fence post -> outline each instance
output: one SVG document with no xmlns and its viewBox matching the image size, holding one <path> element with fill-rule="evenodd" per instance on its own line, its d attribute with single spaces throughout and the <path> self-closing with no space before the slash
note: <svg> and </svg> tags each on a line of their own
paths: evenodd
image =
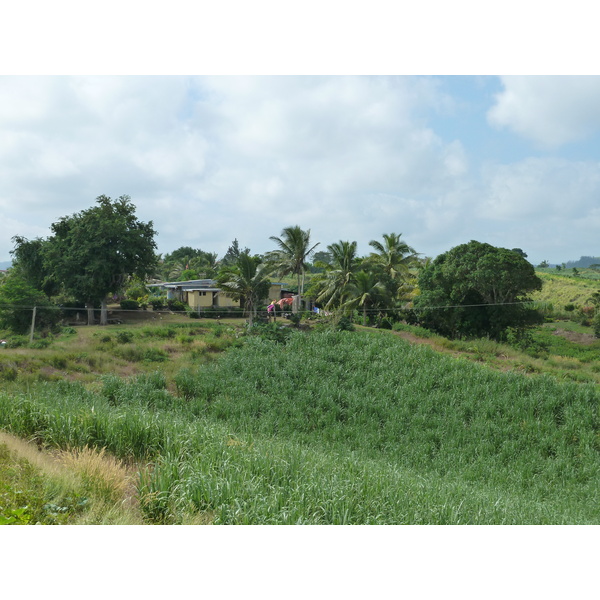
<svg viewBox="0 0 600 600">
<path fill-rule="evenodd" d="M 30 343 L 33 341 L 36 313 L 37 308 L 38 307 L 34 306 L 33 310 L 31 326 L 30 337 Z"/>
</svg>

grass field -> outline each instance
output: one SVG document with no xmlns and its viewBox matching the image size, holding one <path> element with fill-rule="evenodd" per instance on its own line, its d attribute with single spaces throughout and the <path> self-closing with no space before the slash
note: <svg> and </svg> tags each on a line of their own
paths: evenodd
<svg viewBox="0 0 600 600">
<path fill-rule="evenodd" d="M 448 354 L 398 338 L 403 333 L 372 330 L 292 332 L 286 337 L 242 336 L 239 324 L 181 320 L 165 324 L 79 328 L 55 339 L 46 347 L 1 350 L 0 428 L 38 444 L 40 448 L 103 452 L 136 471 L 137 516 L 108 517 L 108 522 L 138 518 L 145 523 L 480 524 L 599 524 L 600 512 L 597 503 L 600 469 L 599 385 L 561 381 L 565 363 L 547 367 L 550 374 L 529 375 L 510 365 L 498 366 L 485 358 L 502 352 L 483 339 L 463 348 L 439 345 Z M 117 497 L 98 494 L 97 478 L 88 475 L 85 505 L 74 522 L 104 522 L 101 509 Z M 582 345 L 579 355 L 560 358 L 560 341 L 537 358 L 511 349 L 515 366 L 520 361 L 575 360 L 591 369 L 595 363 Z M 96 362 L 79 372 L 76 357 L 85 354 Z M 540 329 L 541 336 L 560 337 Z"/>
</svg>

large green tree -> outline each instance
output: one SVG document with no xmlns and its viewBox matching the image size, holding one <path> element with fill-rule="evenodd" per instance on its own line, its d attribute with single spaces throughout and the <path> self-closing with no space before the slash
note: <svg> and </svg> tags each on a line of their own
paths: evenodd
<svg viewBox="0 0 600 600">
<path fill-rule="evenodd" d="M 50 226 L 53 234 L 48 240 L 44 255 L 44 263 L 50 277 L 61 284 L 67 292 L 88 306 L 88 322 L 93 322 L 93 305 L 99 302 L 101 306 L 101 324 L 107 324 L 107 298 L 109 294 L 118 292 L 130 275 L 144 279 L 154 272 L 157 263 L 156 246 L 154 239 L 156 233 L 151 222 L 145 223 L 138 220 L 135 214 L 135 207 L 130 201 L 130 197 L 125 195 L 114 200 L 103 195 L 98 197 L 96 206 L 63 218 Z"/>
<path fill-rule="evenodd" d="M 267 258 L 271 266 L 272 271 L 281 276 L 292 274 L 297 275 L 299 301 L 297 305 L 301 307 L 301 301 L 304 289 L 304 279 L 309 260 L 318 244 L 311 245 L 310 234 L 310 230 L 303 230 L 298 226 L 291 226 L 283 229 L 280 237 L 271 236 L 270 240 L 274 241 L 278 247 L 278 249 L 267 254 Z"/>
<path fill-rule="evenodd" d="M 50 277 L 44 261 L 44 255 L 48 246 L 47 241 L 41 238 L 37 238 L 33 240 L 29 240 L 21 236 L 14 236 L 12 240 L 16 247 L 10 252 L 13 256 L 13 271 L 19 274 L 20 277 L 36 289 L 42 291 L 49 298 L 59 293 L 60 289 L 59 283 Z"/>
<path fill-rule="evenodd" d="M 508 327 L 524 328 L 540 321 L 539 313 L 527 305 L 529 293 L 541 289 L 542 283 L 535 273 L 534 267 L 523 257 L 514 251 L 475 241 L 471 241 L 440 255 L 421 271 L 419 278 L 420 295 L 413 301 L 417 319 L 422 325 L 449 337 L 487 337 L 502 339 Z"/>
</svg>

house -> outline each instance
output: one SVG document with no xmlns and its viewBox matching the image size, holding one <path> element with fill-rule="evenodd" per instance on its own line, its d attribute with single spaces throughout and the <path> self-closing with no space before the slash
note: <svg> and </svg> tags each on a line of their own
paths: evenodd
<svg viewBox="0 0 600 600">
<path fill-rule="evenodd" d="M 167 299 L 177 299 L 189 305 L 192 309 L 240 307 L 240 301 L 234 299 L 225 292 L 220 289 L 216 281 L 212 279 L 200 279 L 195 280 L 176 282 L 165 282 L 158 284 L 152 284 L 148 286 L 166 290 L 167 294 Z M 286 293 L 283 289 L 283 283 L 272 283 L 269 290 L 268 297 L 264 299 L 265 303 L 275 299 L 280 300 Z"/>
</svg>

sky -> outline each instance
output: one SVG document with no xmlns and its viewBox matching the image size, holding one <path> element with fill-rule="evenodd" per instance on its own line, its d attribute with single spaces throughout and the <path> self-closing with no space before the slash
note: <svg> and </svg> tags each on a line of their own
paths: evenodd
<svg viewBox="0 0 600 600">
<path fill-rule="evenodd" d="M 75 19 L 77 4 L 60 0 L 50 11 L 44 3 L 37 4 L 38 20 L 32 25 L 26 5 L 10 6 L 7 19 L 28 25 L 22 31 L 12 26 L 0 42 L 0 50 L 12 50 L 11 61 L 0 62 L 0 262 L 10 260 L 14 236 L 47 237 L 55 220 L 93 206 L 97 196 L 130 196 L 140 220 L 154 223 L 158 251 L 163 255 L 185 245 L 223 255 L 234 239 L 257 254 L 276 249 L 270 238 L 293 224 L 309 230 L 320 251 L 340 240 L 358 241 L 358 254 L 370 253 L 369 241 L 396 232 L 421 255 L 432 257 L 471 240 L 524 250 L 531 262 L 564 262 L 600 253 L 597 233 L 600 216 L 600 77 L 589 68 L 592 23 L 579 18 L 577 36 L 562 38 L 577 60 L 556 44 L 552 28 L 568 26 L 568 16 L 549 8 L 541 26 L 538 12 L 516 5 L 518 21 L 503 2 L 491 29 L 474 29 L 469 21 L 445 28 L 465 5 L 472 19 L 490 17 L 477 3 L 460 1 L 450 10 L 445 3 L 426 2 L 405 12 L 403 21 L 382 18 L 384 3 L 375 0 L 368 14 L 358 3 L 305 4 L 320 11 L 316 20 L 309 11 L 284 13 L 277 2 L 236 3 L 239 20 L 231 20 L 231 6 L 181 19 L 186 2 L 175 0 L 171 15 L 152 3 L 144 3 L 144 20 L 137 4 L 112 4 L 95 16 L 93 30 L 58 19 L 64 6 Z M 532 46 L 526 18 L 536 27 L 536 44 Z M 434 7 L 439 19 L 426 21 Z M 507 47 L 505 35 L 511 27 L 511 46 Z M 119 19 L 110 14 L 118 5 Z M 424 34 L 413 23 L 424 23 Z"/>
</svg>

